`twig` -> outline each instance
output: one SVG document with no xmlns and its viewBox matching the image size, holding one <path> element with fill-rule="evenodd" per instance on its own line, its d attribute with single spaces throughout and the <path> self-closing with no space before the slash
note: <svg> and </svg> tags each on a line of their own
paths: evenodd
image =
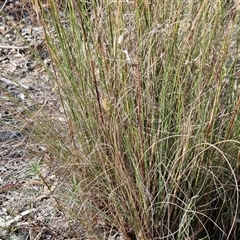
<svg viewBox="0 0 240 240">
<path fill-rule="evenodd" d="M 4 77 L 0 77 L 0 82 L 4 82 L 6 84 L 14 85 L 15 86 L 19 86 L 25 89 L 28 89 L 28 86 L 25 85 L 20 83 L 17 83 L 11 80 Z"/>
<path fill-rule="evenodd" d="M 24 211 L 15 217 L 9 220 L 2 218 L 0 218 L 0 227 L 5 228 L 11 226 L 11 224 L 12 224 L 19 221 L 20 219 L 29 214 L 37 210 L 38 209 L 33 209 L 35 208 Z"/>
<path fill-rule="evenodd" d="M 14 46 L 4 45 L 0 45 L 0 49 L 27 49 L 30 47 L 26 46 Z"/>
<path fill-rule="evenodd" d="M 0 12 L 3 10 L 8 1 L 9 0 L 5 0 L 5 1 L 0 10 Z"/>
</svg>

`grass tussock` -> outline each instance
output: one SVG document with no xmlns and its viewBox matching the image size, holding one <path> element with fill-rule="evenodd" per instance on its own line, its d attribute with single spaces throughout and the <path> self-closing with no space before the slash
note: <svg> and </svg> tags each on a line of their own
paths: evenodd
<svg viewBox="0 0 240 240">
<path fill-rule="evenodd" d="M 239 108 L 240 104 L 239 91 L 239 58 L 238 54 L 239 42 L 239 29 L 237 1 L 231 4 L 227 1 L 192 1 L 188 0 L 166 1 L 59 1 L 48 0 L 48 9 L 39 14 L 40 20 L 45 26 L 46 41 L 52 60 L 54 71 L 52 78 L 57 87 L 64 111 L 66 127 L 59 131 L 54 120 L 48 119 L 41 126 L 42 137 L 52 155 L 51 166 L 58 169 L 64 182 L 68 183 L 68 196 L 66 200 L 69 216 L 81 222 L 91 239 L 104 239 L 104 233 L 118 231 L 127 239 L 149 240 L 154 239 L 239 239 L 239 193 L 238 189 L 239 173 Z M 41 10 L 41 1 L 35 4 L 35 9 Z"/>
</svg>

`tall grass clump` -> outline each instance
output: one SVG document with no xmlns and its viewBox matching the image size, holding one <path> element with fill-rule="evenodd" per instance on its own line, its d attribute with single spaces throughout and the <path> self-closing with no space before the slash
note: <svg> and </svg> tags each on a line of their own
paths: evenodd
<svg viewBox="0 0 240 240">
<path fill-rule="evenodd" d="M 68 188 L 62 196 L 69 216 L 80 222 L 91 239 L 104 239 L 105 234 L 113 235 L 117 233 L 128 239 L 148 240 L 153 239 L 240 239 L 239 212 L 238 169 L 240 160 L 239 147 L 240 126 L 239 121 L 239 63 L 238 56 L 239 40 L 238 9 L 237 2 L 200 0 L 148 1 L 79 1 L 75 0 L 59 1 L 48 0 L 48 9 L 38 14 L 45 28 L 46 41 L 52 61 L 53 71 L 51 77 L 56 86 L 62 104 L 65 120 L 60 131 L 57 122 L 48 118 L 39 125 L 39 135 L 45 143 L 49 152 L 48 163 L 59 175 Z M 41 1 L 37 2 L 38 9 L 41 9 Z"/>
</svg>

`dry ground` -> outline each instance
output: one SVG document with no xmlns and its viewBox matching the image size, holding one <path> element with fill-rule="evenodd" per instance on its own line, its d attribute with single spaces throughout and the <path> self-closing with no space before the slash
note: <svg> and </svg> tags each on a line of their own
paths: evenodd
<svg viewBox="0 0 240 240">
<path fill-rule="evenodd" d="M 37 57 L 34 53 L 33 49 L 38 51 L 39 55 L 46 64 L 51 65 L 49 57 L 43 44 L 44 38 L 42 27 L 36 22 L 34 16 L 21 2 L 15 1 L 15 4 L 9 3 L 12 1 L 0 1 L 0 118 L 0 240 L 24 240 L 29 239 L 33 240 L 62 239 L 76 239 L 71 236 L 71 231 L 63 212 L 57 210 L 56 202 L 52 193 L 56 190 L 58 185 L 56 176 L 47 167 L 42 161 L 41 157 L 36 157 L 36 151 L 41 156 L 45 154 L 45 148 L 31 140 L 31 132 L 34 131 L 34 119 L 29 117 L 30 115 L 37 116 L 43 108 L 50 114 L 60 111 L 58 102 L 56 97 L 53 93 L 54 89 L 49 81 L 48 76 L 38 62 Z M 47 181 L 49 187 L 43 182 Z"/>
</svg>

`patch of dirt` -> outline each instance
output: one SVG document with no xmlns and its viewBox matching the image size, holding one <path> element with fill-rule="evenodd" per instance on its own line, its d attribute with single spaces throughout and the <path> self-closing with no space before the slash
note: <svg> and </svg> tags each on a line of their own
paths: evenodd
<svg viewBox="0 0 240 240">
<path fill-rule="evenodd" d="M 43 162 L 41 158 L 34 154 L 37 150 L 40 156 L 44 154 L 45 148 L 42 146 L 32 141 L 30 137 L 33 130 L 34 122 L 29 116 L 39 113 L 43 108 L 51 114 L 53 110 L 60 111 L 60 106 L 59 102 L 54 94 L 54 89 L 50 81 L 48 76 L 37 60 L 40 57 L 46 65 L 50 66 L 51 62 L 44 44 L 44 36 L 42 27 L 36 23 L 34 13 L 30 8 L 25 5 L 26 1 L 0 1 L 0 112 L 0 240 L 25 240 L 29 239 L 44 240 L 78 239 L 71 236 L 71 229 L 62 211 L 60 211 L 56 200 L 53 194 L 58 185 L 58 179 Z"/>
</svg>

